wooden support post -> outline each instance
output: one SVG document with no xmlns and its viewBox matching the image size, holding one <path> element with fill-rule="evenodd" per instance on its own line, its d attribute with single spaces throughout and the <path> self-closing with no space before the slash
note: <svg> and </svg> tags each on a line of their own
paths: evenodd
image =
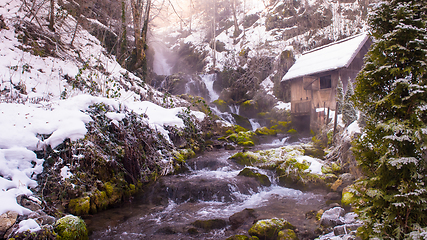
<svg viewBox="0 0 427 240">
<path fill-rule="evenodd" d="M 324 101 L 323 114 L 325 120 L 325 124 L 327 124 L 327 119 L 325 115 L 325 112 L 326 104 Z"/>
<path fill-rule="evenodd" d="M 335 138 L 335 136 L 337 128 L 337 123 L 338 107 L 338 102 L 337 100 L 336 105 L 334 119 L 334 126 L 332 142 L 334 142 Z"/>
</svg>

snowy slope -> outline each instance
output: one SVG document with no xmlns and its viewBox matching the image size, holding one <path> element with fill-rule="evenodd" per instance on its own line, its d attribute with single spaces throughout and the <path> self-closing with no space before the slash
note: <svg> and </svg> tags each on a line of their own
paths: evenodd
<svg viewBox="0 0 427 240">
<path fill-rule="evenodd" d="M 126 111 L 132 111 L 138 114 L 145 114 L 147 124 L 161 133 L 168 139 L 164 126 L 184 127 L 184 122 L 176 115 L 185 109 L 181 107 L 166 109 L 154 103 L 162 103 L 164 95 L 156 91 L 119 65 L 113 56 L 108 55 L 97 39 L 84 30 L 80 28 L 76 35 L 73 46 L 70 45 L 76 22 L 69 14 L 57 24 L 55 33 L 49 32 L 44 17 L 39 18 L 42 28 L 36 23 L 25 25 L 30 19 L 24 9 L 20 0 L 0 2 L 0 14 L 4 17 L 7 29 L 0 29 L 0 147 L 0 214 L 10 211 L 15 211 L 20 214 L 28 214 L 32 211 L 19 205 L 15 198 L 22 194 L 31 196 L 33 187 L 37 187 L 36 176 L 43 171 L 43 159 L 37 159 L 35 151 L 45 149 L 49 144 L 53 149 L 68 138 L 73 141 L 84 137 L 87 131 L 85 124 L 92 120 L 85 111 L 92 104 L 103 103 L 114 110 L 106 115 L 114 121 L 120 121 L 124 116 Z M 49 36 L 56 39 L 56 46 L 52 50 L 53 55 L 35 54 L 34 42 L 43 46 Z M 39 30 L 34 33 L 46 36 L 34 40 L 31 46 L 24 44 L 22 40 L 26 33 L 19 28 L 29 26 Z M 46 16 L 48 12 L 47 4 L 39 10 L 39 16 Z M 204 113 L 192 112 L 201 121 L 204 117 Z M 180 105 L 179 99 L 174 98 L 175 105 Z"/>
</svg>

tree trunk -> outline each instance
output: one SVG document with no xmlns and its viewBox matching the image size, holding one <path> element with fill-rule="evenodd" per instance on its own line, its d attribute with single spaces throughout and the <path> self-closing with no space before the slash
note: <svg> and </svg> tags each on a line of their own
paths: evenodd
<svg viewBox="0 0 427 240">
<path fill-rule="evenodd" d="M 50 11 L 49 26 L 48 25 L 49 30 L 54 31 L 55 31 L 54 26 L 54 15 L 55 17 L 54 10 L 54 6 L 55 2 L 54 0 L 50 0 Z"/>
<path fill-rule="evenodd" d="M 147 32 L 148 28 L 149 16 L 151 5 L 151 0 L 146 1 L 145 13 L 143 17 L 142 14 L 144 8 L 144 4 L 143 0 L 131 0 L 131 5 L 133 18 L 134 32 L 136 51 L 136 61 L 133 69 L 137 69 L 143 66 L 146 56 L 145 50 L 146 44 Z"/>
<path fill-rule="evenodd" d="M 236 11 L 237 12 L 236 8 L 237 8 L 236 4 L 236 0 L 233 0 L 233 6 L 232 10 L 233 10 L 234 23 L 235 31 L 234 35 L 236 38 L 240 34 L 240 30 L 238 26 L 237 15 Z"/>
<path fill-rule="evenodd" d="M 213 22 L 213 70 L 215 70 L 216 64 L 216 1 L 214 0 L 214 5 Z"/>
</svg>

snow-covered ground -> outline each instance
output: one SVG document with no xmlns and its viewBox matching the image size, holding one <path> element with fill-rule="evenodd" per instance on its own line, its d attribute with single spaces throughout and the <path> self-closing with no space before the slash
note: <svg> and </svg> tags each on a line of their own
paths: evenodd
<svg viewBox="0 0 427 240">
<path fill-rule="evenodd" d="M 0 215 L 11 210 L 23 216 L 32 212 L 17 203 L 16 197 L 22 194 L 31 197 L 33 188 L 37 186 L 36 176 L 43 171 L 43 159 L 38 159 L 34 151 L 45 149 L 49 144 L 53 149 L 68 138 L 73 141 L 84 137 L 87 131 L 85 126 L 92 118 L 85 112 L 91 104 L 103 103 L 113 110 L 106 115 L 115 122 L 123 119 L 125 110 L 147 115 L 147 124 L 167 137 L 167 132 L 163 126 L 184 127 L 183 120 L 176 115 L 184 109 L 182 107 L 167 109 L 148 101 L 141 101 L 150 93 L 155 102 L 161 102 L 163 95 L 147 85 L 135 83 L 142 82 L 118 64 L 113 56 L 106 54 L 99 41 L 83 29 L 79 29 L 72 47 L 70 45 L 72 34 L 76 21 L 69 14 L 61 25 L 56 27 L 56 33 L 61 41 L 55 52 L 59 57 L 41 57 L 22 50 L 28 47 L 19 41 L 14 24 L 21 24 L 23 20 L 29 20 L 21 10 L 22 2 L 18 0 L 0 2 L 0 14 L 4 17 L 7 28 L 0 31 L 0 140 Z M 92 80 L 100 90 L 92 92 L 85 88 L 81 89 L 75 88 L 66 81 L 72 78 L 76 78 Z M 21 231 L 38 229 L 33 222 L 22 222 Z M 48 13 L 47 4 L 38 12 L 42 16 Z M 204 117 L 204 113 L 192 112 L 201 121 Z M 64 168 L 62 176 L 67 177 L 70 173 Z M 116 98 L 111 98 L 111 92 L 115 93 Z M 49 32 L 45 25 L 43 31 Z M 124 90 L 124 85 L 128 87 L 128 91 Z"/>
</svg>

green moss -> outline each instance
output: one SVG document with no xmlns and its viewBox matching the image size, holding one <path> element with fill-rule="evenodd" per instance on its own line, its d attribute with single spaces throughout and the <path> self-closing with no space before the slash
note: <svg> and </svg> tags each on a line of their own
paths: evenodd
<svg viewBox="0 0 427 240">
<path fill-rule="evenodd" d="M 96 190 L 92 195 L 90 198 L 91 199 L 90 204 L 90 211 L 91 213 L 95 213 L 99 211 L 99 210 L 103 210 L 107 208 L 109 204 L 109 200 L 106 192 L 104 191 L 102 191 Z"/>
<path fill-rule="evenodd" d="M 237 143 L 239 144 L 237 145 L 244 146 L 250 147 L 251 146 L 255 146 L 254 142 L 252 141 L 242 141 Z"/>
<path fill-rule="evenodd" d="M 237 125 L 234 126 L 234 131 L 237 133 L 242 132 L 246 132 L 249 130 L 241 126 Z"/>
<path fill-rule="evenodd" d="M 238 136 L 238 134 L 234 133 L 232 134 L 231 135 L 227 137 L 227 141 L 228 140 L 232 142 L 237 142 Z"/>
<path fill-rule="evenodd" d="M 185 161 L 186 160 L 192 158 L 196 156 L 195 152 L 191 149 L 181 149 L 178 151 L 174 151 L 174 157 L 176 161 L 180 163 L 184 163 Z"/>
<path fill-rule="evenodd" d="M 257 113 L 257 116 L 260 118 L 264 118 L 268 115 L 267 114 L 266 112 L 261 112 Z"/>
<path fill-rule="evenodd" d="M 253 169 L 245 168 L 237 175 L 242 176 L 254 178 L 262 185 L 265 186 L 271 186 L 271 183 L 269 179 L 266 175 L 256 172 Z"/>
<path fill-rule="evenodd" d="M 85 222 L 81 219 L 78 217 L 71 215 L 67 215 L 56 222 L 54 226 L 54 230 L 58 235 L 58 240 L 87 240 L 88 238 L 88 233 Z"/>
<path fill-rule="evenodd" d="M 354 202 L 354 194 L 350 192 L 346 189 L 344 189 L 342 195 L 341 204 L 344 206 L 348 206 Z"/>
<path fill-rule="evenodd" d="M 291 229 L 287 229 L 280 231 L 278 234 L 278 239 L 281 240 L 298 240 L 298 238 L 295 232 Z"/>
<path fill-rule="evenodd" d="M 277 131 L 274 129 L 268 129 L 267 127 L 264 127 L 256 129 L 255 133 L 258 135 L 270 135 L 272 136 L 277 135 Z"/>
<path fill-rule="evenodd" d="M 332 163 L 332 171 L 335 172 L 340 172 L 342 168 L 341 167 L 341 166 L 336 163 Z"/>
<path fill-rule="evenodd" d="M 292 128 L 293 129 L 290 129 L 286 132 L 289 134 L 297 134 L 297 131 L 296 130 Z"/>
<path fill-rule="evenodd" d="M 332 172 L 332 168 L 326 165 L 325 165 L 321 167 L 321 170 L 323 174 L 333 173 Z"/>
<path fill-rule="evenodd" d="M 235 235 L 230 237 L 229 237 L 225 240 L 250 240 L 250 238 L 248 236 L 244 235 Z"/>
<path fill-rule="evenodd" d="M 108 182 L 104 184 L 104 186 L 106 193 L 108 197 L 111 197 L 113 193 L 113 185 L 109 182 Z"/>
<path fill-rule="evenodd" d="M 234 133 L 235 133 L 235 131 L 231 129 L 228 130 L 224 133 L 228 136 Z M 239 127 L 240 127 L 240 126 L 239 125 Z"/>
<path fill-rule="evenodd" d="M 68 208 L 70 212 L 71 213 L 77 215 L 85 215 L 89 213 L 90 209 L 90 197 L 88 196 L 79 198 L 73 199 L 72 198 L 69 202 Z"/>
</svg>

